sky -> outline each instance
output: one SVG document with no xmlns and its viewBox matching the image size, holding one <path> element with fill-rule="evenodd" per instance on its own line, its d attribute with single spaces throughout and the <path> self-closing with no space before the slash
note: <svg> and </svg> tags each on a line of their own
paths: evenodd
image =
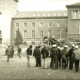
<svg viewBox="0 0 80 80">
<path fill-rule="evenodd" d="M 66 5 L 72 4 L 73 3 L 80 2 L 80 0 L 19 0 L 18 7 L 18 11 L 42 11 L 55 10 L 67 10 Z"/>
</svg>

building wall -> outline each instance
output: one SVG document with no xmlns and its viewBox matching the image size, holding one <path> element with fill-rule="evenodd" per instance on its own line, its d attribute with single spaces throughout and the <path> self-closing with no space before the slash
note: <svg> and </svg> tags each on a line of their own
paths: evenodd
<svg viewBox="0 0 80 80">
<path fill-rule="evenodd" d="M 12 17 L 16 14 L 17 10 L 18 3 L 14 0 L 0 0 L 0 29 L 2 32 L 2 44 L 4 45 L 8 45 L 10 42 L 10 33 L 11 25 L 11 21 Z"/>
<path fill-rule="evenodd" d="M 68 37 L 68 38 L 72 39 L 70 38 L 77 39 L 80 37 L 80 32 L 79 28 L 80 24 L 80 18 L 79 17 L 74 19 L 73 16 L 73 10 L 80 10 L 80 8 L 68 8 L 68 35 L 67 33 Z"/>
<path fill-rule="evenodd" d="M 19 29 L 23 38 L 23 42 L 27 42 L 27 44 L 33 42 L 37 43 L 41 42 L 43 38 L 41 37 L 41 31 L 43 31 L 43 37 L 45 36 L 50 37 L 51 36 L 55 36 L 53 37 L 57 39 L 64 38 L 64 39 L 67 38 L 67 34 L 66 30 L 67 24 L 67 18 L 53 19 L 55 18 L 51 19 L 18 19 L 20 18 L 16 19 L 17 18 L 13 19 L 15 18 L 12 19 L 11 30 L 11 43 L 14 44 L 15 34 L 16 36 L 16 30 Z M 24 30 L 27 30 L 27 37 L 25 38 L 23 37 L 24 33 L 23 34 Z M 32 30 L 35 30 L 35 38 L 32 38 Z M 48 27 L 48 23 L 51 22 L 52 24 L 52 26 L 50 27 Z M 16 28 L 16 23 L 19 23 L 20 27 L 19 25 L 19 28 Z M 22 24 L 27 23 L 27 27 L 25 28 L 24 29 L 24 25 Z M 40 27 L 40 23 L 42 22 L 43 23 L 43 27 Z M 32 27 L 32 23 L 35 23 L 35 27 Z M 49 36 L 48 35 L 48 31 L 51 30 L 51 32 Z M 60 35 L 58 38 L 59 33 Z"/>
</svg>

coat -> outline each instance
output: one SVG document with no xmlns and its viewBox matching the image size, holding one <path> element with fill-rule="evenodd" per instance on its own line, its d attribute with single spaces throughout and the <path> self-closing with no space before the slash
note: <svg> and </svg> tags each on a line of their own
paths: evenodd
<svg viewBox="0 0 80 80">
<path fill-rule="evenodd" d="M 32 53 L 32 48 L 28 48 L 26 51 L 28 56 L 29 54 L 31 57 Z"/>
<path fill-rule="evenodd" d="M 6 55 L 9 55 L 7 56 L 11 55 L 11 48 L 7 48 L 6 51 Z"/>
<path fill-rule="evenodd" d="M 62 54 L 62 59 L 66 59 L 65 60 L 67 59 L 68 51 L 67 49 L 63 49 Z"/>
<path fill-rule="evenodd" d="M 59 50 L 56 48 L 52 48 L 51 51 L 52 55 L 51 53 L 51 58 L 58 59 L 59 54 Z"/>
<path fill-rule="evenodd" d="M 41 55 L 40 50 L 41 49 L 37 48 L 35 50 L 34 48 L 33 56 L 35 56 L 35 58 L 41 58 Z"/>
<path fill-rule="evenodd" d="M 48 52 L 47 48 L 42 48 L 41 53 L 42 54 L 42 58 L 47 58 L 48 56 Z"/>
</svg>

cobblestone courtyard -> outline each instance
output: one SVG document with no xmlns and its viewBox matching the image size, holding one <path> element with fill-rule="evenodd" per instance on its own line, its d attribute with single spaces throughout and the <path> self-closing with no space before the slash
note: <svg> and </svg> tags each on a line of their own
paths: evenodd
<svg viewBox="0 0 80 80">
<path fill-rule="evenodd" d="M 48 80 L 55 79 L 53 80 L 59 79 L 60 80 L 60 79 L 64 80 L 68 79 L 69 80 L 73 80 L 71 79 L 76 80 L 78 80 L 76 79 L 80 80 L 80 71 L 76 73 L 74 69 L 71 71 L 67 69 L 66 70 L 62 70 L 60 69 L 56 70 L 52 69 L 54 70 L 48 69 L 43 69 L 39 67 L 38 68 L 33 66 L 35 66 L 35 61 L 34 57 L 32 57 L 31 62 L 31 66 L 29 69 L 27 66 L 27 58 L 25 57 L 21 57 L 20 59 L 16 56 L 13 57 L 15 58 L 11 58 L 10 61 L 11 62 L 6 62 L 6 56 L 2 56 L 0 59 L 0 80 L 5 79 L 44 79 L 42 80 L 46 79 L 50 79 Z"/>
</svg>

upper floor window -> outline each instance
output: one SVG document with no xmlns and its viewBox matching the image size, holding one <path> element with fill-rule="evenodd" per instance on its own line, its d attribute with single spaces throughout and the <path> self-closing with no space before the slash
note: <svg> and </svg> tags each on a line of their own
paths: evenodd
<svg viewBox="0 0 80 80">
<path fill-rule="evenodd" d="M 35 38 L 35 30 L 32 30 L 32 38 Z"/>
<path fill-rule="evenodd" d="M 43 27 L 43 22 L 41 22 L 40 25 L 40 27 Z"/>
<path fill-rule="evenodd" d="M 27 27 L 27 23 L 24 23 L 24 27 Z"/>
<path fill-rule="evenodd" d="M 32 27 L 35 27 L 35 23 L 32 23 Z"/>
<path fill-rule="evenodd" d="M 77 19 L 79 15 L 78 12 L 78 10 L 73 10 L 72 14 L 73 16 L 72 17 L 73 19 Z"/>
<path fill-rule="evenodd" d="M 16 23 L 16 27 L 19 27 L 19 23 Z"/>
<path fill-rule="evenodd" d="M 41 36 L 43 39 L 43 31 L 41 31 Z"/>
<path fill-rule="evenodd" d="M 52 22 L 49 22 L 48 25 L 48 27 L 52 27 Z"/>
<path fill-rule="evenodd" d="M 28 37 L 27 36 L 27 30 L 24 30 L 24 38 Z"/>
</svg>

